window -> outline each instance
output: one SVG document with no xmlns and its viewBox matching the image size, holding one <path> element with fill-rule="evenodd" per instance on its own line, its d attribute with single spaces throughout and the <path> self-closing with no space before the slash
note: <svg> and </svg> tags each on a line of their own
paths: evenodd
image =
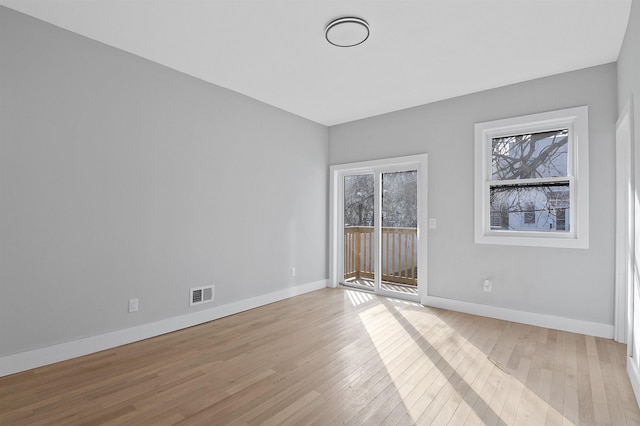
<svg viewBox="0 0 640 426">
<path fill-rule="evenodd" d="M 475 242 L 480 243 L 580 248 L 588 248 L 588 113 L 587 106 L 476 124 L 475 129 L 475 229 Z"/>
<path fill-rule="evenodd" d="M 536 208 L 535 203 L 528 201 L 526 203 L 526 207 L 524 213 L 524 224 L 529 225 L 536 225 Z"/>
</svg>

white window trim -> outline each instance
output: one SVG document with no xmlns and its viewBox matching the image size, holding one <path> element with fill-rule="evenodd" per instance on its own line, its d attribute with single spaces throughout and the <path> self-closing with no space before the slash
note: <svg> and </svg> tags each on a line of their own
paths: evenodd
<svg viewBox="0 0 640 426">
<path fill-rule="evenodd" d="M 475 223 L 475 243 L 546 247 L 573 248 L 589 248 L 589 207 L 588 106 L 578 107 L 475 124 L 475 201 L 474 205 Z M 569 128 L 568 177 L 560 179 L 570 181 L 570 215 L 571 231 L 566 233 L 490 230 L 489 184 L 491 169 L 491 142 L 493 138 L 533 132 L 540 132 L 559 129 L 560 128 Z"/>
</svg>

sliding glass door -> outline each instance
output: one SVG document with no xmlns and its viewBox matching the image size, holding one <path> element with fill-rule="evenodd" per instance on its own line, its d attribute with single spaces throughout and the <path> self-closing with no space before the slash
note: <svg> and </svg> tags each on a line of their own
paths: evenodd
<svg viewBox="0 0 640 426">
<path fill-rule="evenodd" d="M 336 212 L 340 228 L 336 236 L 338 253 L 337 259 L 338 280 L 340 284 L 386 295 L 420 301 L 420 282 L 426 278 L 426 242 L 418 240 L 421 221 L 422 209 L 426 209 L 426 192 L 421 183 L 422 172 L 426 174 L 426 156 L 415 156 L 425 161 L 408 161 L 404 164 L 396 164 L 397 159 L 389 160 L 391 165 L 380 161 L 372 163 L 363 163 L 341 166 L 341 170 L 334 170 L 337 189 L 336 204 L 341 207 Z"/>
<path fill-rule="evenodd" d="M 418 295 L 417 266 L 417 220 L 417 170 L 406 170 L 397 172 L 381 173 L 381 214 L 380 245 L 380 270 L 381 276 L 380 285 L 382 289 L 394 293 Z"/>
</svg>

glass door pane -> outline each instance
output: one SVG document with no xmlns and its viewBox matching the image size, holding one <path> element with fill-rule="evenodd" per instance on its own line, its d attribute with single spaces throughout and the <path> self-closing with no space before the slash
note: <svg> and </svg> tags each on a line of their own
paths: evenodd
<svg viewBox="0 0 640 426">
<path fill-rule="evenodd" d="M 418 295 L 417 263 L 418 247 L 417 233 L 418 217 L 417 210 L 418 206 L 417 179 L 417 170 L 382 173 L 381 240 L 381 247 L 380 270 L 381 274 L 380 289 L 387 292 L 400 293 L 407 295 Z"/>
<path fill-rule="evenodd" d="M 344 269 L 343 284 L 351 285 L 372 290 L 375 288 L 375 276 L 374 272 L 375 258 L 374 218 L 375 206 L 375 179 L 374 174 L 363 174 L 361 175 L 349 175 L 344 177 Z"/>
</svg>

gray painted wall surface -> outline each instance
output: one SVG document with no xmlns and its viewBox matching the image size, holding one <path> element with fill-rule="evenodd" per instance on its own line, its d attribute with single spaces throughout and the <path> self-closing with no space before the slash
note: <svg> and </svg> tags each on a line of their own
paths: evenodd
<svg viewBox="0 0 640 426">
<path fill-rule="evenodd" d="M 429 175 L 428 194 L 429 216 L 438 220 L 438 229 L 429 230 L 429 257 L 428 272 L 429 294 L 433 296 L 613 325 L 614 233 L 614 127 L 616 119 L 616 64 L 609 64 L 487 91 L 329 128 L 330 165 L 423 153 L 429 154 Z M 571 107 L 589 105 L 590 171 L 590 249 L 563 249 L 485 245 L 474 245 L 473 220 L 474 180 L 474 123 Z M 494 281 L 492 294 L 483 292 L 482 283 L 487 277 Z"/>
<path fill-rule="evenodd" d="M 327 202 L 328 128 L 267 105 L 0 7 L 0 356 L 122 329 L 327 278 Z M 215 283 L 215 303 L 189 309 L 188 288 Z M 127 314 L 128 298 L 140 298 L 140 313 Z M 297 277 L 290 277 L 291 266 L 297 267 Z"/>
<path fill-rule="evenodd" d="M 618 112 L 622 112 L 629 99 L 632 98 L 634 113 L 634 132 L 633 139 L 636 199 L 638 199 L 638 189 L 640 189 L 640 0 L 633 0 L 630 18 L 618 61 Z M 638 326 L 640 322 L 640 307 L 636 303 L 634 310 L 633 321 L 635 325 L 633 332 L 634 351 L 633 360 L 637 372 L 640 368 L 640 359 L 637 352 L 640 340 L 640 330 Z M 636 246 L 635 280 L 636 286 L 634 290 L 637 298 L 638 292 L 637 286 L 640 278 L 640 266 L 638 262 L 638 253 L 640 253 L 640 241 L 636 240 Z M 636 230 L 640 230 L 640 223 L 635 223 Z M 640 379 L 636 376 L 635 381 Z"/>
</svg>

